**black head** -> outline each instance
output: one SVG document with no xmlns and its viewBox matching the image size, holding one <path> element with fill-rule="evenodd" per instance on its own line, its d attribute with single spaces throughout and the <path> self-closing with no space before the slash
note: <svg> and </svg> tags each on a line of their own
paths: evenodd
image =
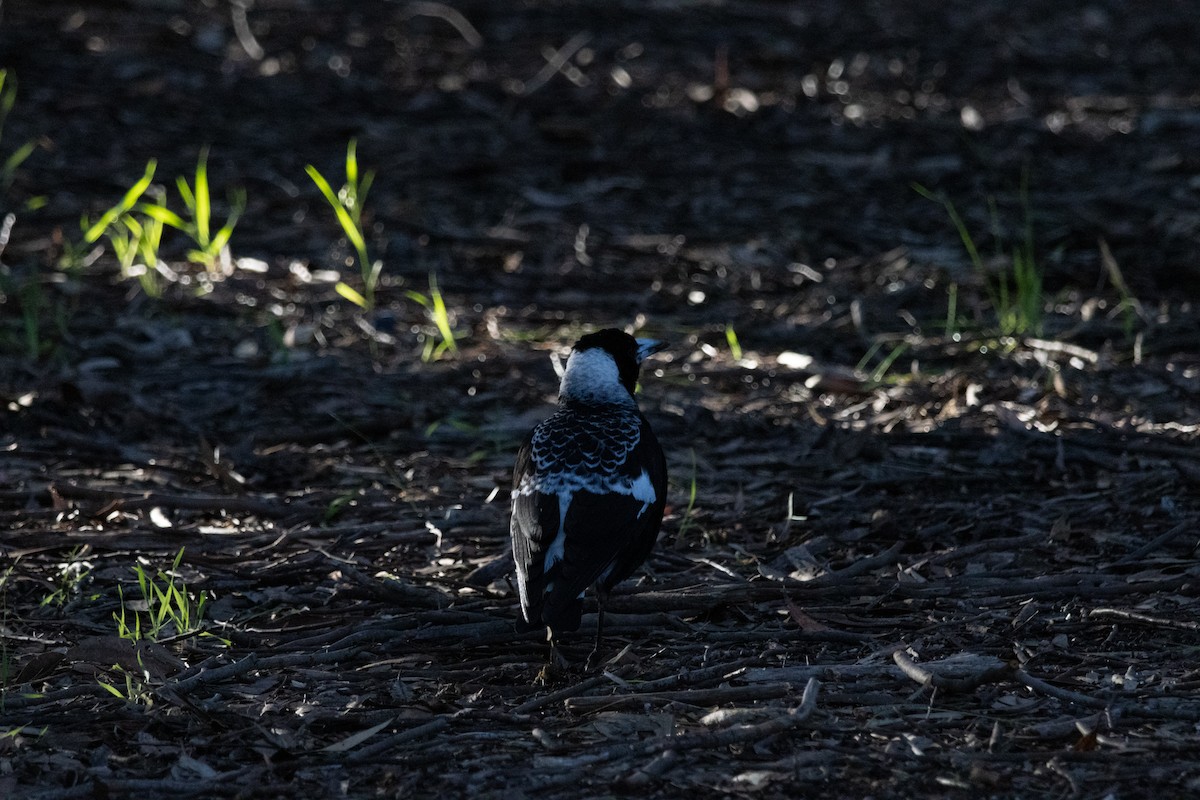
<svg viewBox="0 0 1200 800">
<path fill-rule="evenodd" d="M 615 328 L 607 328 L 581 337 L 574 346 L 574 352 L 582 352 L 596 348 L 603 349 L 611 355 L 618 368 L 619 380 L 632 396 L 638 381 L 640 365 L 644 358 L 665 348 L 666 344 L 655 340 L 638 339 Z"/>
</svg>

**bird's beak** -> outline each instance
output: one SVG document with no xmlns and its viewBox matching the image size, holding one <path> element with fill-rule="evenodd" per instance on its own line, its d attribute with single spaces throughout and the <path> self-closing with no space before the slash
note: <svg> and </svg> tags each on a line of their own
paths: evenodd
<svg viewBox="0 0 1200 800">
<path fill-rule="evenodd" d="M 666 341 L 647 339 L 636 339 L 637 345 L 637 360 L 639 364 L 646 358 L 651 355 L 666 349 L 668 345 Z"/>
</svg>

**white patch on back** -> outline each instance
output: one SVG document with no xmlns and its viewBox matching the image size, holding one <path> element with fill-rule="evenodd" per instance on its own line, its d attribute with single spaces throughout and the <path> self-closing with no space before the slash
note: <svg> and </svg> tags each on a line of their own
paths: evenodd
<svg viewBox="0 0 1200 800">
<path fill-rule="evenodd" d="M 634 399 L 620 382 L 619 371 L 612 355 L 602 348 L 593 348 L 579 352 L 573 352 L 568 359 L 560 387 L 560 397 L 603 404 L 612 404 L 624 406 L 635 405 Z"/>
</svg>

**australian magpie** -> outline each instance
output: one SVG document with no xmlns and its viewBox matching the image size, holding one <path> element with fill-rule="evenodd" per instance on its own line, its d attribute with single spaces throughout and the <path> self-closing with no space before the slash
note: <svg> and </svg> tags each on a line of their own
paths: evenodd
<svg viewBox="0 0 1200 800">
<path fill-rule="evenodd" d="M 552 648 L 557 633 L 579 629 L 584 591 L 595 584 L 599 610 L 596 646 L 602 635 L 604 602 L 610 590 L 643 563 L 655 543 L 664 512 L 667 477 L 664 453 L 633 397 L 642 360 L 665 347 L 665 343 L 633 337 L 617 329 L 606 329 L 580 337 L 569 357 L 561 381 L 557 411 L 533 430 L 517 455 L 512 494 L 511 538 L 523 619 L 530 627 L 547 626 Z"/>
</svg>

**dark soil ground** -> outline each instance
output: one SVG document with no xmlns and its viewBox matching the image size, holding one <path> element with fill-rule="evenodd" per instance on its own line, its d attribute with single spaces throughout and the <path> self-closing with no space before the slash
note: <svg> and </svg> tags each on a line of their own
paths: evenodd
<svg viewBox="0 0 1200 800">
<path fill-rule="evenodd" d="M 0 141 L 0 159 L 36 140 L 1 197 L 10 219 L 0 265 L 0 678 L 0 797 L 520 797 L 525 796 L 1174 797 L 1200 793 L 1200 565 L 1199 561 L 1200 289 L 1200 18 L 1189 4 L 897 3 L 656 2 L 496 3 L 120 0 L 84 4 L 44 0 L 3 4 L 0 59 L 20 88 Z M 672 341 L 643 376 L 641 403 L 667 450 L 673 480 L 665 529 L 649 565 L 615 595 L 602 669 L 585 671 L 595 606 L 564 650 L 580 665 L 549 672 L 540 635 L 515 633 L 516 597 L 504 573 L 509 471 L 521 436 L 553 407 L 554 364 L 581 332 L 611 324 Z M 190 175 L 205 144 L 219 218 L 236 187 L 249 199 L 223 266 L 189 265 L 184 236 L 168 230 L 153 286 L 122 275 L 112 252 L 81 247 L 80 221 L 116 203 L 154 157 L 175 209 L 174 175 Z M 366 204 L 369 247 L 384 262 L 377 309 L 367 314 L 334 291 L 338 274 L 362 290 L 346 241 L 304 167 L 338 178 L 352 136 L 362 165 L 379 173 Z M 171 622 L 155 632 L 134 568 L 205 603 L 197 630 Z M 431 273 L 445 295 L 459 350 L 422 360 L 439 333 L 409 290 L 428 294 Z M 974 266 L 947 210 L 913 184 L 951 200 L 981 254 Z M 1028 264 L 1027 232 L 1042 289 L 1011 289 L 1013 262 Z M 119 636 L 121 613 L 141 624 L 141 641 Z"/>
</svg>

